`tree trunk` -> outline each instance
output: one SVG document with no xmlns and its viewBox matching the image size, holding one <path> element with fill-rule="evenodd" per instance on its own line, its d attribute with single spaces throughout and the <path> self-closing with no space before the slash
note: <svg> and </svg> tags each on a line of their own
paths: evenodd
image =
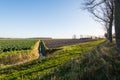
<svg viewBox="0 0 120 80">
<path fill-rule="evenodd" d="M 108 36 L 109 42 L 112 43 L 112 32 L 113 20 L 113 10 L 115 9 L 112 9 L 110 19 L 109 25 Z"/>
<path fill-rule="evenodd" d="M 116 44 L 119 49 L 120 49 L 120 0 L 115 0 L 115 28 L 116 40 Z"/>
<path fill-rule="evenodd" d="M 111 5 L 112 9 L 111 7 L 110 11 L 109 15 L 110 13 L 109 19 L 110 19 L 109 23 L 108 34 L 108 39 L 111 44 L 113 42 L 112 37 L 112 31 L 113 23 L 114 11 L 114 2 L 111 2 Z"/>
<path fill-rule="evenodd" d="M 112 42 L 112 26 L 109 26 L 108 35 L 108 39 L 111 44 Z"/>
</svg>

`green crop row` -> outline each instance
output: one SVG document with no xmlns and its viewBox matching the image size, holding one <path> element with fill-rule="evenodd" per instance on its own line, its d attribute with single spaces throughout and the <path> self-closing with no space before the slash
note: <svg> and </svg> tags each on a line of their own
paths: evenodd
<svg viewBox="0 0 120 80">
<path fill-rule="evenodd" d="M 32 48 L 36 42 L 37 41 L 39 40 L 31 39 L 0 39 L 0 52 L 6 52 L 10 51 L 23 50 L 27 50 L 32 49 Z"/>
</svg>

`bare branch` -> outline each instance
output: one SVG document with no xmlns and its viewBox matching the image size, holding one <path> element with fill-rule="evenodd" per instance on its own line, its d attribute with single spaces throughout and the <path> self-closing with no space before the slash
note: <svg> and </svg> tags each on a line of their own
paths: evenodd
<svg viewBox="0 0 120 80">
<path fill-rule="evenodd" d="M 114 9 L 114 5 L 113 4 L 114 0 L 88 0 L 86 4 L 85 5 L 86 9 L 97 19 L 95 20 L 103 24 L 106 30 L 109 35 L 108 35 L 110 40 L 112 41 L 111 38 L 112 34 L 111 36 L 112 32 L 112 29 L 111 31 L 113 24 L 113 17 L 114 17 L 113 13 Z"/>
</svg>

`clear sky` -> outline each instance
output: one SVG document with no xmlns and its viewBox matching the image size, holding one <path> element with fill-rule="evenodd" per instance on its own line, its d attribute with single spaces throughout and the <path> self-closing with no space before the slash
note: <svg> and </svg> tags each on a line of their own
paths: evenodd
<svg viewBox="0 0 120 80">
<path fill-rule="evenodd" d="M 72 37 L 74 34 L 78 36 L 79 38 L 79 35 L 102 35 L 104 34 L 104 30 L 102 26 L 98 23 L 93 20 L 93 19 L 88 12 L 81 9 L 82 8 L 81 1 L 83 0 L 0 0 L 0 37 L 24 37 L 44 37 L 63 38 L 72 38 Z"/>
</svg>

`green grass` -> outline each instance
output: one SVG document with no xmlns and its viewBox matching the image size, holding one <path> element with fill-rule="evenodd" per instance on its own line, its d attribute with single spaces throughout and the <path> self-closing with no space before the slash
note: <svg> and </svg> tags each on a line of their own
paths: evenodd
<svg viewBox="0 0 120 80">
<path fill-rule="evenodd" d="M 25 53 L 23 54 L 28 54 L 32 51 L 30 50 L 22 50 L 18 51 L 14 51 L 6 52 L 1 52 L 0 55 L 0 59 L 4 57 L 12 56 L 18 54 Z"/>
<path fill-rule="evenodd" d="M 110 44 L 112 43 L 103 42 L 105 43 L 103 43 L 96 47 L 92 50 L 88 52 L 84 53 L 86 54 L 81 54 L 81 55 L 77 57 L 72 60 L 67 61 L 67 62 L 60 66 L 55 69 L 46 75 L 41 78 L 40 80 L 52 80 L 50 79 L 55 80 L 120 80 L 120 75 L 119 77 L 120 71 L 120 54 L 119 50 L 118 52 L 114 43 Z M 37 80 L 39 80 L 38 78 Z"/>
<path fill-rule="evenodd" d="M 102 42 L 103 42 L 103 40 L 99 40 L 99 41 L 90 42 L 78 44 L 76 45 L 66 46 L 62 47 L 62 50 L 53 54 L 48 55 L 45 59 L 39 60 L 41 59 L 35 60 L 34 61 L 21 65 L 12 67 L 4 69 L 1 69 L 0 72 L 0 79 L 3 80 L 1 79 L 8 80 L 23 80 L 21 79 L 26 80 L 33 79 L 37 80 L 42 78 L 43 77 L 47 74 L 54 70 L 54 69 L 70 60 L 75 58 L 77 56 L 81 55 L 82 53 L 90 51 L 94 47 Z"/>
</svg>

